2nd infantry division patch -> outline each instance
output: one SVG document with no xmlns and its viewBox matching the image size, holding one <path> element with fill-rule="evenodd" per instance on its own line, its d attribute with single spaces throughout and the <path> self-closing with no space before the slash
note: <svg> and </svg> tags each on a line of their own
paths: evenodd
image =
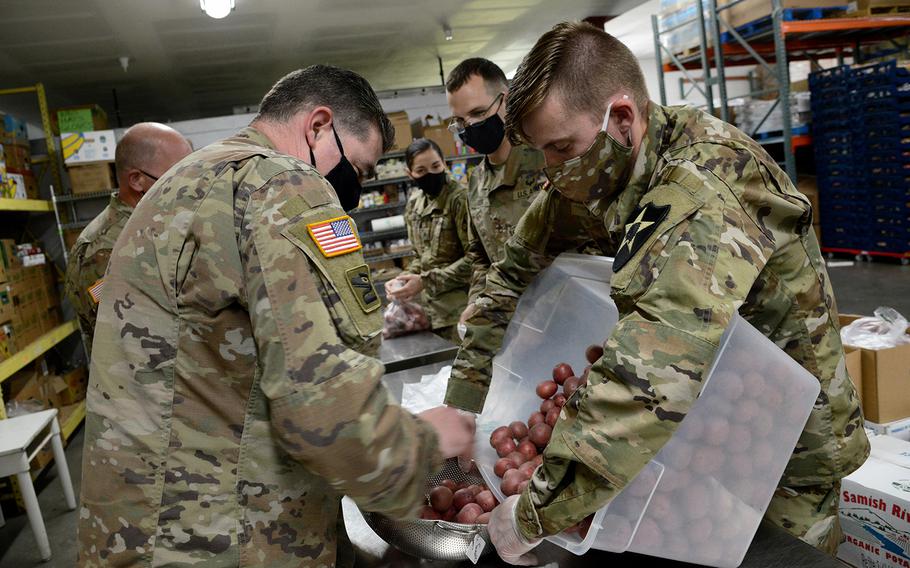
<svg viewBox="0 0 910 568">
<path fill-rule="evenodd" d="M 87 288 L 87 291 L 94 302 L 94 303 L 98 304 L 100 302 L 101 294 L 103 290 L 104 286 L 104 278 L 98 280 L 93 284 Z"/>
<path fill-rule="evenodd" d="M 309 234 L 323 255 L 327 258 L 333 257 L 357 251 L 363 248 L 357 234 L 355 225 L 349 215 L 326 220 L 308 224 L 307 229 Z"/>
<path fill-rule="evenodd" d="M 614 260 L 613 271 L 619 271 L 648 240 L 667 216 L 670 210 L 670 205 L 657 206 L 649 203 L 632 214 L 631 219 L 625 226 L 625 234 Z"/>
</svg>

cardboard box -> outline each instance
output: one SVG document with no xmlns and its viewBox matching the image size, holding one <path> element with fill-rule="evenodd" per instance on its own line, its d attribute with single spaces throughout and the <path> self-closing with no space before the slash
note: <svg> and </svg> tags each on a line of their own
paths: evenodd
<svg viewBox="0 0 910 568">
<path fill-rule="evenodd" d="M 847 540 L 839 547 L 838 558 L 857 567 L 905 567 L 910 565 L 910 468 L 910 444 L 887 436 L 877 436 L 870 439 L 873 454 L 862 467 L 842 481 L 839 509 L 840 524 Z"/>
<path fill-rule="evenodd" d="M 59 377 L 67 387 L 60 394 L 64 406 L 71 405 L 85 399 L 87 390 L 87 385 L 88 375 L 85 367 L 81 367 L 69 371 Z"/>
<path fill-rule="evenodd" d="M 432 140 L 438 144 L 445 157 L 455 156 L 458 152 L 455 139 L 453 133 L 449 131 L 444 120 L 444 124 L 435 126 L 428 126 L 424 127 L 422 136 Z"/>
<path fill-rule="evenodd" d="M 89 132 L 109 129 L 107 113 L 97 104 L 77 105 L 58 108 L 51 116 L 51 126 L 54 134 L 60 135 L 61 127 L 63 132 Z"/>
<path fill-rule="evenodd" d="M 892 422 L 910 416 L 910 390 L 907 386 L 910 382 L 910 343 L 889 349 L 879 350 L 859 349 L 861 356 L 862 377 L 861 381 L 863 410 L 865 418 L 879 424 Z M 863 316 L 844 314 L 840 316 L 841 327 Z"/>
<path fill-rule="evenodd" d="M 771 15 L 771 0 L 746 0 L 722 12 L 724 20 L 734 27 L 738 27 Z M 834 0 L 781 0 L 782 8 L 819 8 L 843 6 L 846 2 Z M 729 3 L 725 0 L 719 0 L 718 5 Z"/>
<path fill-rule="evenodd" d="M 73 194 L 81 194 L 92 193 L 102 191 L 111 191 L 116 185 L 115 179 L 111 165 L 107 163 L 97 164 L 67 167 L 67 169 Z"/>
<path fill-rule="evenodd" d="M 29 147 L 18 143 L 7 143 L 2 145 L 5 165 L 8 171 L 22 171 L 31 170 L 31 156 Z"/>
<path fill-rule="evenodd" d="M 21 263 L 18 258 L 15 240 L 11 239 L 0 239 L 0 256 L 2 256 L 3 264 L 7 271 L 9 279 L 14 269 L 21 267 Z"/>
<path fill-rule="evenodd" d="M 0 113 L 0 117 L 2 117 L 2 124 L 0 124 L 0 143 L 5 144 L 21 144 L 28 145 L 29 141 L 28 136 L 27 127 L 25 123 L 12 115 L 4 113 Z"/>
<path fill-rule="evenodd" d="M 115 157 L 116 139 L 114 130 L 99 130 L 92 132 L 64 132 L 61 136 L 61 144 L 64 161 L 66 165 L 102 162 L 113 162 Z"/>
<path fill-rule="evenodd" d="M 849 346 L 844 346 L 845 354 L 845 359 L 847 371 L 853 381 L 857 394 L 862 402 L 863 381 L 862 374 L 862 359 L 860 350 Z"/>
<path fill-rule="evenodd" d="M 908 442 L 910 442 L 910 418 L 908 418 L 884 424 L 879 424 L 868 421 L 865 422 L 865 427 L 873 431 L 875 435 L 888 436 Z"/>
<path fill-rule="evenodd" d="M 386 114 L 395 129 L 395 141 L 392 150 L 398 150 L 403 151 L 409 146 L 412 140 L 412 135 L 410 122 L 405 111 Z"/>
</svg>

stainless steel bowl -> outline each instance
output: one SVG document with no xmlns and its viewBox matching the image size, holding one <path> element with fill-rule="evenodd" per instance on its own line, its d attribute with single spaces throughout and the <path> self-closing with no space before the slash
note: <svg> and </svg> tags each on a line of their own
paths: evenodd
<svg viewBox="0 0 910 568">
<path fill-rule="evenodd" d="M 485 542 L 481 556 L 493 551 L 486 525 L 470 525 L 451 522 L 418 519 L 402 520 L 394 520 L 375 513 L 363 512 L 366 522 L 375 533 L 390 545 L 407 554 L 426 559 L 452 561 L 462 561 L 469 558 L 468 551 L 472 548 L 475 538 L 480 537 Z M 479 474 L 465 474 L 458 465 L 455 459 L 446 462 L 442 470 L 430 477 L 427 483 L 427 493 L 445 479 L 450 479 L 458 483 L 477 484 L 484 483 Z"/>
</svg>

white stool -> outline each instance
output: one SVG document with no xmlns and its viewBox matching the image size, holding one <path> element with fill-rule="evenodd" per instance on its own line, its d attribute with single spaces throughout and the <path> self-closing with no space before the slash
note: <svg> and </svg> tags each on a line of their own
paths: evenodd
<svg viewBox="0 0 910 568">
<path fill-rule="evenodd" d="M 67 506 L 71 510 L 75 510 L 77 506 L 60 434 L 56 408 L 0 421 L 0 478 L 16 475 L 25 504 L 28 518 L 43 560 L 49 560 L 51 556 L 50 544 L 30 475 L 30 462 L 47 443 L 51 443 Z M 29 456 L 28 452 L 29 447 L 40 434 L 49 427 L 49 431 Z"/>
</svg>

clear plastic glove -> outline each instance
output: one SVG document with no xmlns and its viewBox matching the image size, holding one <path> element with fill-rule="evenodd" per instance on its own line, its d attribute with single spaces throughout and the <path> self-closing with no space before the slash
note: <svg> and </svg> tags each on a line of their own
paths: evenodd
<svg viewBox="0 0 910 568">
<path fill-rule="evenodd" d="M 411 299 L 423 290 L 423 285 L 421 276 L 416 274 L 401 274 L 393 280 L 386 283 L 386 292 L 390 299 L 402 301 Z"/>
<path fill-rule="evenodd" d="M 529 542 L 519 532 L 516 520 L 516 509 L 520 495 L 512 495 L 492 511 L 488 526 L 488 533 L 493 544 L 502 560 L 512 565 L 529 566 L 537 564 L 537 557 L 529 552 L 541 543 L 540 538 Z"/>
<path fill-rule="evenodd" d="M 474 445 L 474 438 L 476 426 L 473 414 L 463 413 L 455 409 L 442 406 L 419 413 L 417 417 L 431 425 L 436 431 L 439 451 L 445 459 L 463 456 L 471 457 Z"/>
</svg>

